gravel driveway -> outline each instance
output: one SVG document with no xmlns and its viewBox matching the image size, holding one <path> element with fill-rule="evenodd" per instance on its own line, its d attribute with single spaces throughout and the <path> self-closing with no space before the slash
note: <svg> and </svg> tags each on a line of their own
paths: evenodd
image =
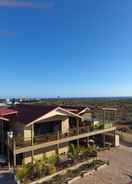
<svg viewBox="0 0 132 184">
<path fill-rule="evenodd" d="M 120 146 L 120 148 L 115 148 L 109 151 L 100 152 L 99 155 L 100 158 L 106 160 L 110 160 L 110 165 L 103 169 L 98 171 L 93 175 L 92 176 L 88 176 L 75 182 L 75 184 L 128 184 L 131 180 L 132 182 L 132 146 L 131 148 L 126 146 Z"/>
</svg>

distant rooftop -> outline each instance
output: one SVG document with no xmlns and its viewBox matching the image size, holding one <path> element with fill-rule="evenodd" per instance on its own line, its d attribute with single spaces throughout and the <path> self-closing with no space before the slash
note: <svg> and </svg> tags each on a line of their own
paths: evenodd
<svg viewBox="0 0 132 184">
<path fill-rule="evenodd" d="M 102 110 L 109 111 L 117 111 L 117 108 L 102 108 Z"/>
<path fill-rule="evenodd" d="M 0 107 L 7 107 L 7 104 L 3 103 L 0 102 Z"/>
<path fill-rule="evenodd" d="M 0 116 L 5 116 L 13 114 L 16 114 L 18 112 L 16 110 L 5 108 L 0 108 Z"/>
</svg>

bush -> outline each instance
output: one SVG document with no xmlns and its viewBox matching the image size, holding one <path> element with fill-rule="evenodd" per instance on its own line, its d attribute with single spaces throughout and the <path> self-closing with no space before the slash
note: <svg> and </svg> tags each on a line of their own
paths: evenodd
<svg viewBox="0 0 132 184">
<path fill-rule="evenodd" d="M 16 171 L 16 175 L 19 180 L 23 182 L 25 182 L 26 179 L 27 181 L 28 175 L 29 177 L 31 170 L 32 172 L 32 165 L 30 164 L 22 164 L 22 167 L 17 169 Z"/>
<path fill-rule="evenodd" d="M 91 126 L 91 130 L 102 129 L 104 128 L 104 124 L 102 123 L 101 123 L 94 125 L 93 123 Z"/>
<path fill-rule="evenodd" d="M 46 169 L 45 164 L 42 159 L 41 160 L 37 160 L 34 165 L 34 170 L 38 177 L 42 177 L 44 174 Z"/>
<path fill-rule="evenodd" d="M 87 149 L 87 151 L 91 153 L 92 152 L 96 151 L 96 145 L 94 143 L 93 145 L 89 145 Z"/>
<path fill-rule="evenodd" d="M 47 166 L 49 176 L 50 175 L 55 173 L 56 172 L 56 168 L 55 165 L 51 164 L 50 164 L 48 165 Z"/>
<path fill-rule="evenodd" d="M 88 148 L 83 146 L 81 147 L 80 148 L 80 153 L 84 153 L 88 151 Z"/>
<path fill-rule="evenodd" d="M 75 148 L 74 144 L 70 144 L 68 154 L 69 157 L 74 160 L 78 157 L 78 150 L 79 149 Z"/>
<path fill-rule="evenodd" d="M 55 165 L 57 161 L 57 156 L 55 155 L 53 155 L 47 158 L 47 162 L 48 164 Z"/>
<path fill-rule="evenodd" d="M 49 157 L 43 156 L 43 158 L 39 160 L 36 160 L 35 165 L 34 163 L 34 168 L 35 172 L 39 178 L 46 175 L 50 174 L 54 174 L 52 173 L 56 172 L 56 168 L 55 165 L 57 161 L 57 156 L 53 155 Z"/>
</svg>

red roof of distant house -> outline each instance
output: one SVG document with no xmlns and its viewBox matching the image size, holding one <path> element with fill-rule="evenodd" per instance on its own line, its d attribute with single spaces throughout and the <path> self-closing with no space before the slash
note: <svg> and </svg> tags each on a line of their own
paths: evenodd
<svg viewBox="0 0 132 184">
<path fill-rule="evenodd" d="M 0 108 L 0 116 L 5 116 L 13 114 L 16 114 L 18 112 L 16 110 L 5 108 Z"/>
</svg>

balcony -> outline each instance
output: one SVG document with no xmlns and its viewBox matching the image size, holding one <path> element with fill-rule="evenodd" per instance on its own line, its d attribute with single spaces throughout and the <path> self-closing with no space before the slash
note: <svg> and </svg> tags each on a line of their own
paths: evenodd
<svg viewBox="0 0 132 184">
<path fill-rule="evenodd" d="M 99 133 L 101 131 L 105 130 L 109 129 L 108 130 L 112 128 L 112 124 L 109 123 L 109 125 L 103 125 L 92 127 L 94 126 L 80 126 L 79 129 L 75 128 L 70 129 L 68 133 L 63 134 L 59 132 L 55 132 L 53 133 L 47 134 L 40 136 L 34 136 L 33 141 L 30 136 L 30 138 L 24 139 L 24 137 L 20 136 L 16 137 L 15 140 L 16 145 L 16 149 L 21 149 L 21 148 L 33 146 L 38 145 L 45 143 L 47 144 L 52 142 L 66 140 L 74 140 L 78 138 L 80 135 L 80 138 L 86 137 L 88 134 L 88 133 L 92 135 L 93 134 Z"/>
<path fill-rule="evenodd" d="M 26 147 L 28 146 L 32 146 L 33 144 L 35 145 L 43 143 L 47 143 L 50 142 L 55 141 L 69 137 L 76 136 L 79 134 L 86 133 L 88 133 L 90 129 L 90 127 L 88 126 L 83 126 L 78 128 L 80 129 L 77 132 L 77 128 L 73 128 L 69 130 L 70 131 L 64 134 L 60 133 L 61 132 L 56 132 L 52 133 L 39 136 L 34 136 L 33 142 L 31 138 L 32 137 L 30 137 L 26 139 L 23 139 L 25 138 L 21 136 L 17 136 L 15 139 L 16 144 L 16 148 Z"/>
<path fill-rule="evenodd" d="M 112 123 L 106 123 L 102 126 L 104 126 L 104 129 L 112 128 L 113 127 Z"/>
<path fill-rule="evenodd" d="M 91 125 L 90 129 L 91 131 L 101 129 L 108 129 L 113 127 L 113 124 L 109 122 L 105 123 L 101 122 L 100 123 L 95 125 Z"/>
</svg>

